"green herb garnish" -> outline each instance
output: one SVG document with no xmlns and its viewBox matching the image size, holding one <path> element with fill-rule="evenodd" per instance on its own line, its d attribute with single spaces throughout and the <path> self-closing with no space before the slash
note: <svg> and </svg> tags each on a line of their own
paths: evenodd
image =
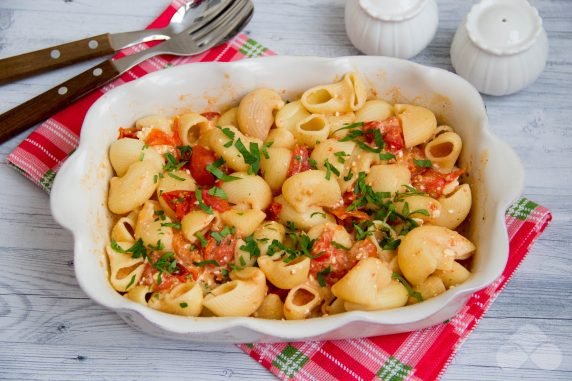
<svg viewBox="0 0 572 381">
<path fill-rule="evenodd" d="M 239 177 L 233 176 L 228 175 L 221 170 L 219 167 L 225 163 L 224 159 L 221 158 L 206 166 L 207 171 L 214 175 L 217 178 L 224 182 L 228 182 L 241 179 Z"/>
<path fill-rule="evenodd" d="M 392 277 L 392 279 L 397 280 L 405 287 L 410 297 L 416 298 L 415 299 L 419 302 L 423 302 L 423 298 L 420 292 L 414 290 L 411 286 L 400 274 L 393 272 Z"/>
<path fill-rule="evenodd" d="M 317 273 L 317 279 L 321 287 L 325 287 L 326 285 L 326 276 L 331 273 L 331 268 L 329 265 L 328 267 L 321 271 Z"/>
<path fill-rule="evenodd" d="M 422 159 L 424 160 L 413 159 L 415 166 L 425 168 L 431 168 L 432 166 L 432 162 L 429 160 Z"/>
</svg>

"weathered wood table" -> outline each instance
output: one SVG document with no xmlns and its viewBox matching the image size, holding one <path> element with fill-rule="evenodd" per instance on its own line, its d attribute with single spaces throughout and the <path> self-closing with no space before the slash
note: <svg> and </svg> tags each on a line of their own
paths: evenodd
<svg viewBox="0 0 572 381">
<path fill-rule="evenodd" d="M 27 134 L 23 134 L 0 146 L 0 357 L 0 379 L 27 380 L 119 380 L 202 379 L 271 380 L 273 376 L 233 345 L 217 345 L 176 342 L 149 337 L 130 328 L 117 316 L 89 300 L 79 288 L 72 271 L 72 236 L 59 227 L 51 217 L 47 195 L 6 165 L 4 158 Z M 572 267 L 572 2 L 565 0 L 532 0 L 542 15 L 550 40 L 550 55 L 546 70 L 535 84 L 516 95 L 501 98 L 485 97 L 492 130 L 517 149 L 526 169 L 525 196 L 550 208 L 554 214 L 554 220 L 510 283 L 456 357 L 445 375 L 445 380 L 504 380 L 537 379 L 572 380 L 572 278 L 570 274 Z M 101 33 L 142 28 L 164 9 L 169 0 L 1 0 L 0 5 L 0 57 L 7 56 Z M 344 33 L 343 0 L 296 1 L 255 0 L 256 13 L 247 30 L 253 37 L 280 54 L 338 56 L 357 54 Z M 456 27 L 471 7 L 472 1 L 440 0 L 440 27 L 434 42 L 413 61 L 451 70 L 449 49 Z M 514 339 L 514 333 L 527 328 L 541 330 L 562 356 L 559 366 L 555 368 L 555 354 L 536 353 L 553 356 L 548 359 L 530 359 L 518 368 L 496 360 L 502 345 Z M 0 87 L 0 113 L 49 88 L 93 63 L 82 65 Z"/>
</svg>

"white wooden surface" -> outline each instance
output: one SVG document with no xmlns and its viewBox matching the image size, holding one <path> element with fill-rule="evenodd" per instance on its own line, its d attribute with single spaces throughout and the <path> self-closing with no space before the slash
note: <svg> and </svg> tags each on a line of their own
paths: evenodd
<svg viewBox="0 0 572 381">
<path fill-rule="evenodd" d="M 24 134 L 0 146 L 0 266 L 0 379 L 27 380 L 143 380 L 178 379 L 238 380 L 273 379 L 272 375 L 232 345 L 195 344 L 169 341 L 146 336 L 125 325 L 116 315 L 91 302 L 78 287 L 72 269 L 72 237 L 54 222 L 49 211 L 48 196 L 7 166 L 4 158 L 23 138 Z M 536 84 L 516 95 L 502 98 L 485 97 L 492 130 L 516 148 L 526 168 L 525 196 L 550 208 L 555 219 L 508 286 L 457 355 L 445 376 L 445 380 L 492 379 L 496 380 L 539 379 L 572 380 L 571 260 L 572 96 L 572 2 L 567 0 L 532 0 L 543 16 L 550 40 L 550 57 L 545 71 Z M 145 27 L 167 4 L 169 0 L 1 0 L 0 5 L 0 57 L 6 56 L 109 31 L 124 31 Z M 344 34 L 342 0 L 296 1 L 255 0 L 255 17 L 247 29 L 254 38 L 280 54 L 336 56 L 357 54 Z M 441 24 L 435 40 L 413 61 L 450 69 L 449 48 L 456 27 L 471 6 L 471 1 L 439 0 Z M 0 87 L 0 113 L 56 84 L 90 64 L 86 64 Z M 530 358 L 521 365 L 515 352 L 508 351 L 518 329 L 539 329 L 544 340 L 555 345 L 536 351 L 535 363 Z M 529 332 L 518 335 L 532 346 L 538 344 L 538 337 Z"/>
</svg>

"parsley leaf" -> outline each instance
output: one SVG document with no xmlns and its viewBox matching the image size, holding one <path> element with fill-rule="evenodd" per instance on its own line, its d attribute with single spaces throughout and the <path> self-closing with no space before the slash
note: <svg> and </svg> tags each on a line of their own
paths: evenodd
<svg viewBox="0 0 572 381">
<path fill-rule="evenodd" d="M 209 189 L 208 194 L 226 200 L 228 199 L 228 197 L 224 190 L 218 187 L 215 186 Z"/>
<path fill-rule="evenodd" d="M 272 146 L 274 142 L 273 141 L 269 141 L 269 142 L 264 143 L 262 147 L 261 151 L 265 159 L 269 159 L 270 157 L 267 149 Z"/>
<path fill-rule="evenodd" d="M 260 168 L 260 156 L 259 147 L 257 143 L 251 142 L 249 145 L 250 151 L 246 148 L 240 138 L 235 142 L 235 146 L 240 153 L 243 157 L 246 163 L 250 165 L 248 170 L 248 174 L 257 174 Z"/>
<path fill-rule="evenodd" d="M 162 255 L 157 261 L 152 264 L 152 266 L 161 272 L 172 273 L 177 269 L 177 262 L 175 258 L 175 254 L 172 252 L 167 252 Z"/>
<path fill-rule="evenodd" d="M 320 215 L 324 218 L 328 217 L 326 215 L 326 213 L 322 212 L 313 212 L 310 216 L 310 218 L 313 218 L 314 215 Z"/>
<path fill-rule="evenodd" d="M 110 245 L 113 250 L 120 253 L 127 253 L 131 254 L 132 258 L 147 258 L 147 250 L 142 240 L 143 239 L 138 239 L 131 247 L 125 250 L 121 248 L 116 241 L 112 240 Z"/>
<path fill-rule="evenodd" d="M 170 172 L 176 170 L 178 170 L 184 166 L 187 162 L 188 161 L 181 161 L 177 160 L 177 158 L 170 153 L 166 153 L 165 157 L 166 161 L 166 162 L 163 167 L 163 170 Z"/>
<path fill-rule="evenodd" d="M 336 156 L 339 163 L 344 164 L 345 162 L 345 158 L 349 156 L 351 156 L 350 155 L 343 151 L 339 151 L 334 153 L 335 157 Z"/>
<path fill-rule="evenodd" d="M 413 159 L 415 166 L 425 168 L 432 168 L 432 162 L 429 160 L 423 160 Z"/>
<path fill-rule="evenodd" d="M 188 303 L 184 302 L 182 302 L 178 305 L 182 308 L 186 308 L 188 307 Z"/>
<path fill-rule="evenodd" d="M 125 292 L 126 291 L 134 284 L 135 280 L 135 273 L 131 278 L 129 283 L 128 284 L 125 288 Z"/>
<path fill-rule="evenodd" d="M 212 214 L 214 213 L 212 208 L 204 203 L 202 196 L 202 192 L 200 189 L 196 189 L 195 191 L 195 195 L 198 203 L 198 205 L 204 212 L 208 214 Z"/>
<path fill-rule="evenodd" d="M 181 230 L 181 225 L 180 223 L 172 222 L 169 222 L 165 223 L 161 223 L 161 226 L 164 227 L 171 227 L 176 229 Z"/>
<path fill-rule="evenodd" d="M 352 248 L 348 247 L 347 247 L 335 241 L 331 241 L 331 245 L 335 247 L 336 248 L 346 250 L 348 251 Z"/>
<path fill-rule="evenodd" d="M 316 168 L 317 170 L 317 164 L 316 160 L 312 159 L 313 158 L 308 158 L 308 162 L 310 166 L 310 168 L 315 170 Z"/>
<path fill-rule="evenodd" d="M 416 298 L 415 299 L 419 302 L 423 302 L 423 298 L 420 292 L 414 290 L 408 282 L 399 274 L 394 272 L 392 275 L 392 279 L 397 280 L 405 287 L 410 297 Z"/>
<path fill-rule="evenodd" d="M 331 268 L 329 265 L 328 267 L 321 271 L 317 273 L 317 279 L 321 287 L 325 287 L 326 285 L 326 281 L 325 277 L 331 272 Z"/>
<path fill-rule="evenodd" d="M 340 173 L 338 169 L 330 163 L 329 162 L 327 158 L 324 163 L 324 165 L 327 171 L 326 170 L 326 174 L 325 178 L 329 181 L 331 177 L 331 173 L 333 173 L 337 176 L 340 176 Z"/>
<path fill-rule="evenodd" d="M 181 181 L 186 181 L 186 179 L 176 175 L 174 173 L 170 172 L 169 171 L 168 176 L 176 180 Z"/>
<path fill-rule="evenodd" d="M 224 159 L 220 158 L 214 162 L 208 165 L 207 164 L 206 170 L 212 174 L 218 179 L 219 179 L 224 182 L 228 182 L 240 179 L 239 177 L 233 176 L 228 175 L 221 170 L 219 167 L 225 163 Z"/>
<path fill-rule="evenodd" d="M 195 233 L 195 237 L 199 240 L 200 243 L 203 248 L 207 246 L 208 244 L 208 242 L 202 233 L 200 231 Z"/>
<path fill-rule="evenodd" d="M 245 238 L 244 239 L 245 244 L 239 247 L 239 249 L 249 253 L 250 257 L 252 258 L 256 258 L 260 256 L 261 252 L 253 236 L 254 235 L 250 235 Z"/>
<path fill-rule="evenodd" d="M 194 265 L 198 267 L 203 267 L 209 265 L 213 265 L 219 267 L 220 267 L 220 264 L 215 260 L 205 260 L 203 261 L 197 262 L 193 262 L 193 266 Z"/>
</svg>

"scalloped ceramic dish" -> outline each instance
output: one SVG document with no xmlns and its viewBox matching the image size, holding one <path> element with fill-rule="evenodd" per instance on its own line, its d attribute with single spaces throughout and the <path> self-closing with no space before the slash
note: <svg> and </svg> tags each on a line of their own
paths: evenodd
<svg viewBox="0 0 572 381">
<path fill-rule="evenodd" d="M 54 183 L 51 199 L 52 212 L 57 221 L 75 235 L 74 258 L 76 275 L 80 286 L 94 301 L 116 312 L 130 324 L 150 334 L 177 339 L 216 342 L 258 342 L 349 338 L 389 334 L 425 328 L 450 318 L 461 308 L 470 294 L 494 282 L 501 274 L 507 261 L 509 246 L 504 220 L 505 209 L 520 194 L 523 182 L 522 165 L 512 149 L 489 132 L 484 105 L 478 92 L 465 80 L 447 71 L 392 58 L 374 57 L 319 58 L 307 57 L 271 57 L 245 60 L 233 63 L 194 63 L 156 72 L 108 92 L 92 106 L 85 119 L 78 149 L 63 165 Z M 469 181 L 475 194 L 469 235 L 478 248 L 472 268 L 473 274 L 465 283 L 439 296 L 419 304 L 387 311 L 369 312 L 358 311 L 301 321 L 277 321 L 252 318 L 190 318 L 166 314 L 128 300 L 113 290 L 108 281 L 104 247 L 109 241 L 110 218 L 106 206 L 108 181 L 112 174 L 107 155 L 108 145 L 116 139 L 118 128 L 131 125 L 137 118 L 154 113 L 172 114 L 190 109 L 216 111 L 237 102 L 245 93 L 259 87 L 269 87 L 280 90 L 286 100 L 300 95 L 302 91 L 316 85 L 331 82 L 349 70 L 360 72 L 372 90 L 372 95 L 393 102 L 408 102 L 428 107 L 436 113 L 441 122 L 452 125 L 463 139 L 462 166 L 469 169 Z"/>
</svg>

